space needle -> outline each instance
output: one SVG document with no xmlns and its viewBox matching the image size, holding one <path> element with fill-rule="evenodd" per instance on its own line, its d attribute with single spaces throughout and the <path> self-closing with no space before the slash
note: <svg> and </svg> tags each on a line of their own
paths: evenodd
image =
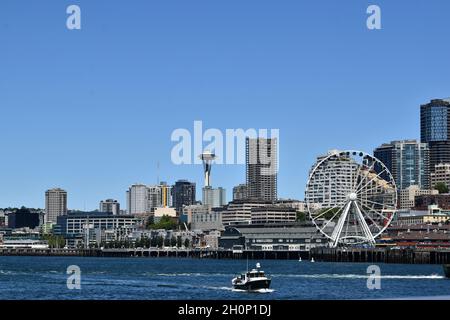
<svg viewBox="0 0 450 320">
<path fill-rule="evenodd" d="M 207 188 L 211 187 L 210 178 L 212 163 L 216 158 L 216 155 L 210 151 L 205 151 L 201 154 L 199 156 L 203 163 L 204 173 L 204 187 Z"/>
</svg>

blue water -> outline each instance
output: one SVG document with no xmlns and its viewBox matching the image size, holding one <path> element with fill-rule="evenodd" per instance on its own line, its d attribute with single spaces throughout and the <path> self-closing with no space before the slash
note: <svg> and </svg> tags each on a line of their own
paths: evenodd
<svg viewBox="0 0 450 320">
<path fill-rule="evenodd" d="M 208 260 L 164 258 L 92 258 L 70 257 L 0 257 L 0 300 L 22 299 L 100 299 L 104 300 L 119 299 L 278 299 L 378 299 L 450 296 L 450 280 L 444 278 L 441 266 L 435 265 L 405 265 L 379 264 L 381 271 L 381 290 L 371 290 L 367 288 L 367 268 L 370 264 L 318 263 L 278 260 L 261 260 L 262 267 L 272 278 L 272 291 L 264 293 L 249 293 L 232 291 L 231 280 L 236 273 L 246 269 L 246 260 Z M 66 268 L 71 265 L 78 265 L 81 270 L 81 290 L 68 290 Z M 257 262 L 249 261 L 250 268 Z"/>
</svg>

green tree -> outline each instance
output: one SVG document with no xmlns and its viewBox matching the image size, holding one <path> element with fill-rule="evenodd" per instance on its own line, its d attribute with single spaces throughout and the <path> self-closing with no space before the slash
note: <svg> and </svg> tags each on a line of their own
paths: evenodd
<svg viewBox="0 0 450 320">
<path fill-rule="evenodd" d="M 157 247 L 162 248 L 164 243 L 164 238 L 162 236 L 158 236 L 157 239 Z"/>
<path fill-rule="evenodd" d="M 296 217 L 296 221 L 298 222 L 302 222 L 306 221 L 306 213 L 304 212 L 298 211 Z"/>
<path fill-rule="evenodd" d="M 170 217 L 166 215 L 162 216 L 159 222 L 151 224 L 149 226 L 150 229 L 154 229 L 154 230 L 158 229 L 173 230 L 177 227 L 177 223 Z"/>
<path fill-rule="evenodd" d="M 184 244 L 185 248 L 189 248 L 190 246 L 190 241 L 187 237 L 184 242 Z"/>
<path fill-rule="evenodd" d="M 179 248 L 183 247 L 182 246 L 182 237 L 180 236 L 178 236 L 176 240 L 176 246 Z"/>
<path fill-rule="evenodd" d="M 173 235 L 172 238 L 170 240 L 170 245 L 171 247 L 175 247 L 177 244 L 177 240 Z"/>
<path fill-rule="evenodd" d="M 449 189 L 448 185 L 442 182 L 439 182 L 435 184 L 434 189 L 438 190 L 439 192 L 439 194 L 444 194 L 449 193 Z"/>
<path fill-rule="evenodd" d="M 339 218 L 342 213 L 342 211 L 337 214 L 336 214 L 339 210 L 340 209 L 336 207 L 334 208 L 324 208 L 318 212 L 315 216 L 324 219 L 328 220 L 334 217 L 334 219 Z M 323 214 L 324 213 L 326 214 Z"/>
</svg>

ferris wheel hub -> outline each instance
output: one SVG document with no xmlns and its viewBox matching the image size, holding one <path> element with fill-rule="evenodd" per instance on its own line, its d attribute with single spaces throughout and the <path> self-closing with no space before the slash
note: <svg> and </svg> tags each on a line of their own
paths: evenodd
<svg viewBox="0 0 450 320">
<path fill-rule="evenodd" d="M 349 194 L 348 197 L 350 201 L 356 201 L 357 199 L 357 194 L 354 192 L 353 192 Z"/>
</svg>

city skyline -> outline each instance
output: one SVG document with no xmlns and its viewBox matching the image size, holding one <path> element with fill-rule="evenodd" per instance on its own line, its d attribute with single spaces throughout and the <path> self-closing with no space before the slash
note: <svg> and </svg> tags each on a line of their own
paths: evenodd
<svg viewBox="0 0 450 320">
<path fill-rule="evenodd" d="M 44 207 L 44 191 L 59 186 L 68 192 L 68 206 L 72 209 L 96 209 L 100 200 L 114 198 L 125 206 L 125 191 L 133 183 L 157 184 L 158 178 L 173 183 L 181 178 L 197 183 L 197 199 L 201 199 L 202 174 L 200 165 L 173 165 L 170 160 L 171 133 L 178 128 L 192 129 L 194 120 L 202 120 L 206 128 L 276 128 L 280 129 L 278 192 L 280 198 L 303 198 L 308 172 L 318 155 L 334 148 L 371 151 L 382 143 L 395 140 L 414 139 L 420 141 L 420 106 L 432 100 L 449 96 L 450 80 L 446 75 L 450 67 L 446 54 L 449 45 L 443 40 L 448 32 L 445 13 L 450 6 L 447 2 L 410 5 L 406 2 L 376 1 L 383 11 L 383 30 L 368 31 L 365 24 L 367 3 L 350 4 L 327 1 L 316 3 L 289 1 L 283 4 L 230 1 L 226 3 L 151 3 L 137 1 L 135 6 L 125 7 L 117 3 L 79 1 L 84 17 L 82 30 L 69 32 L 65 26 L 65 5 L 54 1 L 27 4 L 30 10 L 24 13 L 21 1 L 2 1 L 0 13 L 0 37 L 8 49 L 0 53 L 0 114 L 5 121 L 0 145 L 7 153 L 1 160 L 0 207 Z M 225 187 L 230 201 L 233 187 L 245 182 L 245 165 L 214 165 L 214 185 Z M 406 18 L 404 13 L 406 5 L 409 10 Z M 441 48 L 431 50 L 439 42 Z"/>
</svg>

